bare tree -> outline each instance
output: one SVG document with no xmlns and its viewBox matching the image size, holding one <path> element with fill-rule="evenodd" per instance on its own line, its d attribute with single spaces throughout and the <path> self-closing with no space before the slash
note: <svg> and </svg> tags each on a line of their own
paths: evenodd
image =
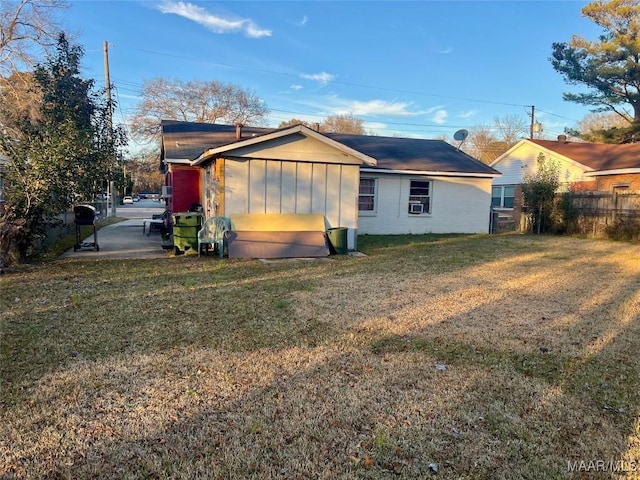
<svg viewBox="0 0 640 480">
<path fill-rule="evenodd" d="M 326 118 L 321 125 L 321 131 L 329 133 L 340 133 L 360 135 L 366 134 L 363 125 L 364 121 L 356 117 L 351 113 L 343 115 L 333 115 Z"/>
<path fill-rule="evenodd" d="M 0 77 L 0 124 L 7 134 L 9 134 L 18 139 L 21 134 L 14 126 L 19 124 L 22 119 L 27 119 L 35 124 L 43 121 L 43 115 L 40 107 L 42 103 L 42 92 L 35 81 L 33 73 L 29 72 L 16 72 L 7 77 Z"/>
<path fill-rule="evenodd" d="M 494 158 L 490 146 L 499 140 L 497 138 L 493 132 L 492 128 L 486 125 L 480 125 L 470 129 L 469 134 L 462 148 L 465 152 L 484 163 L 490 163 Z"/>
<path fill-rule="evenodd" d="M 495 117 L 493 126 L 480 125 L 471 129 L 468 137 L 462 149 L 470 155 L 484 163 L 490 163 L 518 142 L 525 136 L 528 130 L 526 123 L 522 118 L 516 115 L 509 115 L 502 118 Z"/>
<path fill-rule="evenodd" d="M 315 129 L 315 125 L 314 123 L 295 118 L 285 121 L 280 122 L 277 128 L 284 128 L 301 124 L 307 126 L 307 127 Z"/>
<path fill-rule="evenodd" d="M 504 117 L 494 117 L 494 127 L 497 132 L 499 140 L 507 145 L 506 149 L 510 148 L 528 134 L 528 130 L 529 128 L 524 118 L 519 115 L 507 115 Z"/>
<path fill-rule="evenodd" d="M 601 113 L 589 113 L 581 120 L 577 122 L 575 129 L 568 129 L 567 133 L 586 141 L 591 142 L 606 142 L 606 133 L 614 129 L 627 129 L 631 124 L 633 119 L 629 116 L 625 117 L 615 112 L 603 112 Z"/>
<path fill-rule="evenodd" d="M 61 29 L 54 16 L 58 11 L 68 8 L 67 0 L 1 0 L 0 5 L 0 75 L 7 75 L 11 72 L 25 66 L 30 67 L 35 63 L 34 59 L 39 55 L 38 48 L 46 50 L 56 45 L 57 37 Z"/>
<path fill-rule="evenodd" d="M 150 192 L 159 191 L 164 183 L 164 175 L 158 170 L 158 163 L 157 152 L 149 152 L 145 153 L 141 152 L 129 159 L 126 164 L 127 171 L 131 177 L 133 182 L 133 192 Z"/>
<path fill-rule="evenodd" d="M 147 138 L 158 136 L 161 120 L 177 120 L 193 122 L 215 123 L 220 121 L 231 124 L 240 123 L 247 125 L 260 125 L 264 123 L 269 110 L 260 98 L 253 93 L 233 84 L 216 81 L 192 81 L 186 82 L 176 79 L 155 78 L 151 80 L 145 80 L 141 91 L 142 101 L 137 107 L 132 122 L 132 129 L 135 135 Z"/>
</svg>

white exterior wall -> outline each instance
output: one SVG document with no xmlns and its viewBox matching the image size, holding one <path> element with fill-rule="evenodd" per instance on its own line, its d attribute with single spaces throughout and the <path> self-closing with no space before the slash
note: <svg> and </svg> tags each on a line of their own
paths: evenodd
<svg viewBox="0 0 640 480">
<path fill-rule="evenodd" d="M 359 165 L 277 160 L 231 158 L 225 159 L 224 216 L 249 213 L 321 213 L 326 217 L 327 228 L 338 227 L 348 227 L 348 248 L 355 249 L 355 233 L 358 227 L 357 200 L 359 185 Z"/>
<path fill-rule="evenodd" d="M 386 174 L 377 174 L 362 173 L 363 178 L 377 178 L 376 191 L 376 211 L 371 213 L 367 212 L 360 212 L 358 234 L 414 234 L 437 233 L 488 233 L 489 227 L 492 178 L 432 177 L 416 175 Z M 408 213 L 410 180 L 431 180 L 431 213 L 417 215 Z"/>
<path fill-rule="evenodd" d="M 544 155 L 546 161 L 557 162 L 560 166 L 560 183 L 567 183 L 581 181 L 593 181 L 593 177 L 584 177 L 585 170 L 582 166 L 537 145 L 523 142 L 507 155 L 490 165 L 503 174 L 502 177 L 494 178 L 493 185 L 513 185 L 523 183 L 525 174 L 534 175 L 537 170 L 537 163 L 540 153 Z"/>
</svg>

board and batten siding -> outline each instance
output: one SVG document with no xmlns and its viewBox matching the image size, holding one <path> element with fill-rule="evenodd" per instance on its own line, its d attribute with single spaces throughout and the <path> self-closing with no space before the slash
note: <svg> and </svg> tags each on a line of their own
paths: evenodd
<svg viewBox="0 0 640 480">
<path fill-rule="evenodd" d="M 493 185 L 514 185 L 523 183 L 525 175 L 534 175 L 537 170 L 537 164 L 540 154 L 544 155 L 545 161 L 557 162 L 560 167 L 560 172 L 559 179 L 561 183 L 567 183 L 581 181 L 592 181 L 593 179 L 588 177 L 584 177 L 585 169 L 578 164 L 556 154 L 537 145 L 528 143 L 522 143 L 509 154 L 491 165 L 495 169 L 502 173 L 501 177 L 494 178 Z"/>
<path fill-rule="evenodd" d="M 319 213 L 325 216 L 328 228 L 335 227 L 348 227 L 348 248 L 355 248 L 355 232 L 358 227 L 357 198 L 359 183 L 359 165 L 267 159 L 227 158 L 225 162 L 225 177 L 224 194 L 225 216 L 250 213 L 296 213 L 300 214 Z"/>
<path fill-rule="evenodd" d="M 362 173 L 362 178 L 376 178 L 376 212 L 360 212 L 358 234 L 414 234 L 437 233 L 488 233 L 489 227 L 492 178 L 444 177 L 393 174 L 381 175 Z M 431 213 L 417 215 L 408 213 L 410 180 L 431 181 Z"/>
</svg>

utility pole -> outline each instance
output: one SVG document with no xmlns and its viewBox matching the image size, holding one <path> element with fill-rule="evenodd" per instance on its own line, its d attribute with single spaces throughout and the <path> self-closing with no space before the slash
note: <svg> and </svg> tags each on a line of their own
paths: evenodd
<svg viewBox="0 0 640 480">
<path fill-rule="evenodd" d="M 530 139 L 533 139 L 534 132 L 535 112 L 535 106 L 532 105 L 531 107 L 531 111 L 530 134 Z"/>
<path fill-rule="evenodd" d="M 113 118 L 111 94 L 110 74 L 109 69 L 108 46 L 109 46 L 108 41 L 104 41 L 104 66 L 105 74 L 106 92 L 107 108 L 108 126 L 109 130 L 108 135 L 110 140 L 112 139 L 113 125 Z M 116 198 L 113 179 L 109 183 L 110 198 L 112 209 L 112 216 L 116 217 Z M 113 160 L 112 170 L 115 166 L 115 157 Z"/>
</svg>

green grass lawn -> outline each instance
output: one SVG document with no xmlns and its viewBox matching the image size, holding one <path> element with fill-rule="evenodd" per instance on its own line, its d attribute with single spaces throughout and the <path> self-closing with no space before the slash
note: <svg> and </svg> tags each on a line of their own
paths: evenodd
<svg viewBox="0 0 640 480">
<path fill-rule="evenodd" d="M 0 276 L 0 478 L 96 478 L 335 479 L 425 478 L 484 479 L 640 478 L 640 245 L 559 237 L 515 235 L 360 236 L 357 244 L 364 257 L 338 256 L 316 261 L 268 262 L 188 256 L 146 261 L 66 259 L 52 261 Z"/>
</svg>

